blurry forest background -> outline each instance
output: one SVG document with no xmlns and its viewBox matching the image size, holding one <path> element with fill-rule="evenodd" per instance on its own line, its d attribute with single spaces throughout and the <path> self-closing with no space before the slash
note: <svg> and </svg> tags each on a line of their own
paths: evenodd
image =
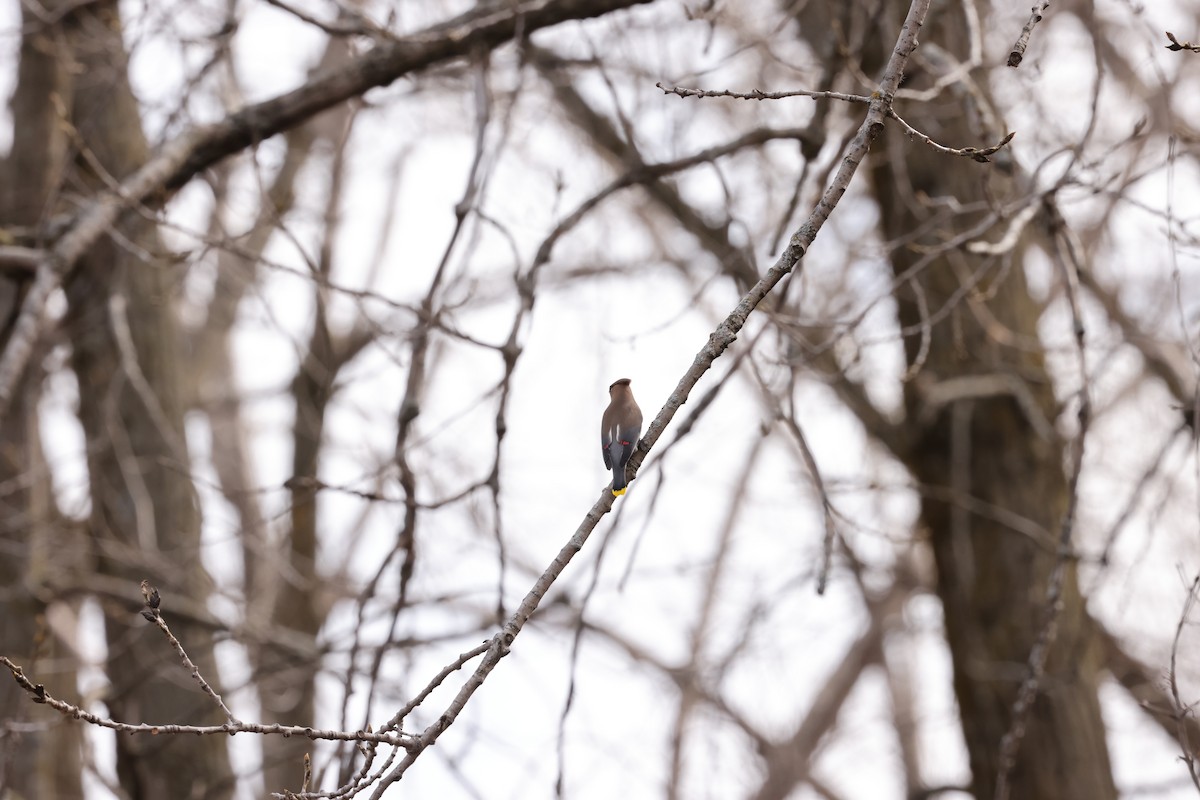
<svg viewBox="0 0 1200 800">
<path fill-rule="evenodd" d="M 1066 0 L 1036 4 L 951 0 L 528 0 L 385 2 L 366 0 L 4 0 L 0 11 L 0 643 L 0 798 L 236 798 L 278 796 L 493 798 L 1018 798 L 1022 800 L 1196 797 L 1200 644 L 1190 612 L 1200 565 L 1200 463 L 1193 429 L 1200 364 L 1200 51 L 1200 3 Z M 760 284 L 845 163 L 910 13 L 925 19 L 889 118 L 812 247 L 780 283 Z M 628 376 L 655 440 L 627 496 L 611 501 L 596 436 L 609 382 Z M 320 735 L 121 733 L 106 723 L 317 727 Z M 707 372 L 725 318 L 754 286 L 771 290 Z M 203 690 L 159 625 L 167 625 L 229 712 Z M 836 92 L 760 100 L 686 92 Z M 161 592 L 161 618 L 143 604 L 143 579 Z M 1028 44 L 1017 67 L 1006 64 L 1025 27 Z M 38 701 L 42 691 L 97 718 Z"/>
</svg>

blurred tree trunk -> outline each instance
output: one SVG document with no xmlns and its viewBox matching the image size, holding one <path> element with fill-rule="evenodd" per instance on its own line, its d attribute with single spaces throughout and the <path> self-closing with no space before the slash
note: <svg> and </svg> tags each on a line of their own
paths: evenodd
<svg viewBox="0 0 1200 800">
<path fill-rule="evenodd" d="M 52 582 L 68 580 L 66 574 L 73 566 L 63 554 L 83 555 L 88 549 L 79 528 L 63 524 L 56 512 L 49 471 L 41 450 L 37 411 L 41 381 L 40 358 L 35 355 L 0 426 L 0 536 L 0 624 L 0 648 L 66 700 L 78 703 L 76 664 L 71 640 L 73 612 L 62 615 L 51 632 L 43 590 Z M 71 78 L 62 55 L 65 33 L 60 27 L 39 25 L 24 4 L 17 84 L 10 106 L 15 122 L 12 150 L 0 164 L 0 244 L 36 244 L 31 233 L 43 219 L 61 174 L 67 143 L 49 97 L 68 93 Z M 4 719 L 0 732 L 0 798 L 45 798 L 81 798 L 81 727 L 64 719 L 49 719 L 36 713 L 13 681 L 1 681 L 0 702 Z M 32 273 L 8 265 L 0 274 L 0 346 L 5 344 Z M 51 12 L 61 3 L 51 3 L 44 6 Z"/>
<path fill-rule="evenodd" d="M 197 387 L 212 427 L 214 461 L 227 499 L 238 509 L 244 543 L 247 614 L 253 625 L 285 634 L 289 647 L 274 641 L 248 641 L 249 655 L 255 670 L 263 724 L 315 726 L 315 679 L 321 664 L 316 641 L 328 605 L 318 601 L 323 578 L 316 572 L 318 495 L 311 479 L 318 476 L 325 416 L 337 368 L 332 362 L 332 344 L 325 322 L 324 301 L 318 296 L 312 339 L 291 387 L 296 406 L 293 428 L 293 476 L 299 480 L 291 481 L 290 527 L 283 542 L 270 542 L 253 486 L 239 397 L 217 382 L 232 373 L 235 361 L 232 334 L 241 301 L 263 276 L 257 260 L 267 248 L 279 220 L 293 210 L 299 174 L 314 161 L 314 149 L 339 150 L 354 106 L 342 103 L 284 134 L 286 150 L 282 164 L 260 199 L 261 208 L 238 253 L 219 250 L 217 283 L 202 331 L 196 337 L 199 371 L 207 385 Z M 266 791 L 299 790 L 303 775 L 303 755 L 313 750 L 310 740 L 276 736 L 263 738 L 263 780 Z M 332 37 L 309 72 L 310 77 L 347 65 L 352 55 L 347 39 Z"/>
<path fill-rule="evenodd" d="M 179 335 L 172 300 L 178 273 L 161 257 L 153 223 L 132 212 L 109 238 L 103 240 L 77 265 L 65 285 L 69 305 L 68 328 L 80 396 L 80 416 L 86 437 L 92 506 L 92 524 L 102 574 L 113 577 L 137 600 L 139 580 L 147 578 L 163 591 L 165 617 L 209 682 L 217 685 L 211 634 L 171 608 L 202 607 L 210 584 L 199 560 L 200 522 L 184 434 Z M 68 113 L 77 133 L 76 170 L 67 188 L 87 192 L 99 188 L 109 176 L 123 178 L 147 160 L 148 149 L 126 71 L 127 63 L 117 2 L 100 2 L 78 9 L 72 38 L 75 80 Z M 106 608 L 110 694 L 106 699 L 114 717 L 131 722 L 218 724 L 226 720 L 193 681 L 161 634 L 126 604 Z M 132 798 L 227 797 L 233 789 L 226 739 L 216 737 L 117 737 L 118 775 Z"/>
<path fill-rule="evenodd" d="M 905 388 L 906 415 L 914 441 L 905 463 L 923 487 L 922 520 L 932 545 L 955 676 L 954 684 L 977 798 L 992 800 L 1000 767 L 1001 740 L 1012 725 L 1013 706 L 1035 640 L 1046 619 L 1046 592 L 1069 490 L 1064 473 L 1064 443 L 1054 428 L 1056 401 L 1037 334 L 1045 306 L 1029 294 L 1024 265 L 1037 226 L 1031 226 L 1009 254 L 977 256 L 945 243 L 1027 188 L 1005 156 L 987 164 L 937 153 L 891 125 L 871 156 L 873 185 L 886 241 L 896 243 L 891 256 L 895 275 L 902 275 L 938 247 L 946 248 L 897 292 L 908 365 L 919 363 L 923 325 L 927 336 L 928 356 Z M 1057 634 L 1010 780 L 1011 797 L 1026 800 L 1100 800 L 1116 798 L 1097 693 L 1100 663 L 1073 562 L 1067 568 Z M 973 87 L 955 83 L 930 101 L 898 101 L 897 110 L 915 127 L 948 146 L 987 146 L 1007 133 L 991 111 L 983 76 Z M 958 4 L 938 4 L 921 35 L 922 47 L 904 86 L 921 90 L 946 71 L 943 47 L 965 61 L 970 34 Z M 1020 533 L 991 514 L 967 511 L 967 503 L 1035 521 L 1045 536 Z M 894 30 L 908 3 L 892 2 L 880 33 Z M 930 403 L 930 391 L 945 392 L 948 402 Z"/>
<path fill-rule="evenodd" d="M 34 674 L 60 698 L 79 703 L 74 645 L 74 605 L 60 600 L 55 626 L 51 627 L 49 609 L 42 597 L 48 585 L 66 580 L 76 556 L 87 550 L 81 530 L 62 521 L 56 513 L 47 465 L 41 451 L 36 410 L 40 373 L 26 377 L 0 427 L 0 516 L 0 618 L 0 650 Z M 40 714 L 13 680 L 0 682 L 0 798 L 19 800 L 46 797 L 64 800 L 81 797 L 81 726 L 63 717 L 49 718 Z"/>
</svg>

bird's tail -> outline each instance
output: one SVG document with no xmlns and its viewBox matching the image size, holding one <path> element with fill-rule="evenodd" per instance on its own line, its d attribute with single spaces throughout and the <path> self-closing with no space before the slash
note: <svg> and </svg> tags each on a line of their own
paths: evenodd
<svg viewBox="0 0 1200 800">
<path fill-rule="evenodd" d="M 614 487 L 612 490 L 613 497 L 623 496 L 627 492 L 625 487 L 618 488 L 620 489 Z"/>
</svg>

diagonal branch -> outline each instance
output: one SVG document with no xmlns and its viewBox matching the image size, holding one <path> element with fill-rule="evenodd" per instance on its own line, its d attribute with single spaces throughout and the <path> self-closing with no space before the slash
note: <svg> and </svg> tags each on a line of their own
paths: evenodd
<svg viewBox="0 0 1200 800">
<path fill-rule="evenodd" d="M 883 613 L 872 614 L 870 626 L 849 648 L 838 665 L 817 694 L 814 704 L 798 727 L 787 740 L 773 745 L 764 754 L 767 774 L 758 790 L 753 796 L 757 800 L 782 800 L 791 795 L 796 786 L 808 779 L 812 758 L 824 736 L 834 728 L 837 716 L 866 668 L 879 660 L 884 636 Z"/>
<path fill-rule="evenodd" d="M 766 295 L 797 265 L 841 199 L 870 147 L 882 129 L 908 59 L 917 46 L 917 36 L 932 0 L 913 0 L 877 91 L 873 94 L 866 117 L 846 150 L 834 178 L 805 222 L 793 233 L 781 257 L 749 291 L 712 334 L 651 424 L 629 464 L 635 472 L 698 382 L 737 337 L 747 319 Z M 506 654 L 555 581 L 581 549 L 603 516 L 611 510 L 615 498 L 606 489 L 568 540 L 529 591 L 505 626 L 492 638 L 486 655 L 439 717 L 422 732 L 399 764 L 380 781 L 371 797 L 380 799 L 391 785 L 401 779 L 409 767 L 448 729 Z"/>
</svg>

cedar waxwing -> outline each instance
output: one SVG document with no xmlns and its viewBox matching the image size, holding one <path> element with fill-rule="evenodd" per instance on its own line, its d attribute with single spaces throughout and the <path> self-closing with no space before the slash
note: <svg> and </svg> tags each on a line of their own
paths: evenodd
<svg viewBox="0 0 1200 800">
<path fill-rule="evenodd" d="M 630 378 L 616 380 L 609 388 L 611 401 L 602 417 L 602 450 L 605 467 L 613 471 L 612 492 L 614 496 L 624 495 L 626 488 L 626 466 L 637 444 L 643 420 L 641 411 L 634 399 L 630 386 Z"/>
</svg>

